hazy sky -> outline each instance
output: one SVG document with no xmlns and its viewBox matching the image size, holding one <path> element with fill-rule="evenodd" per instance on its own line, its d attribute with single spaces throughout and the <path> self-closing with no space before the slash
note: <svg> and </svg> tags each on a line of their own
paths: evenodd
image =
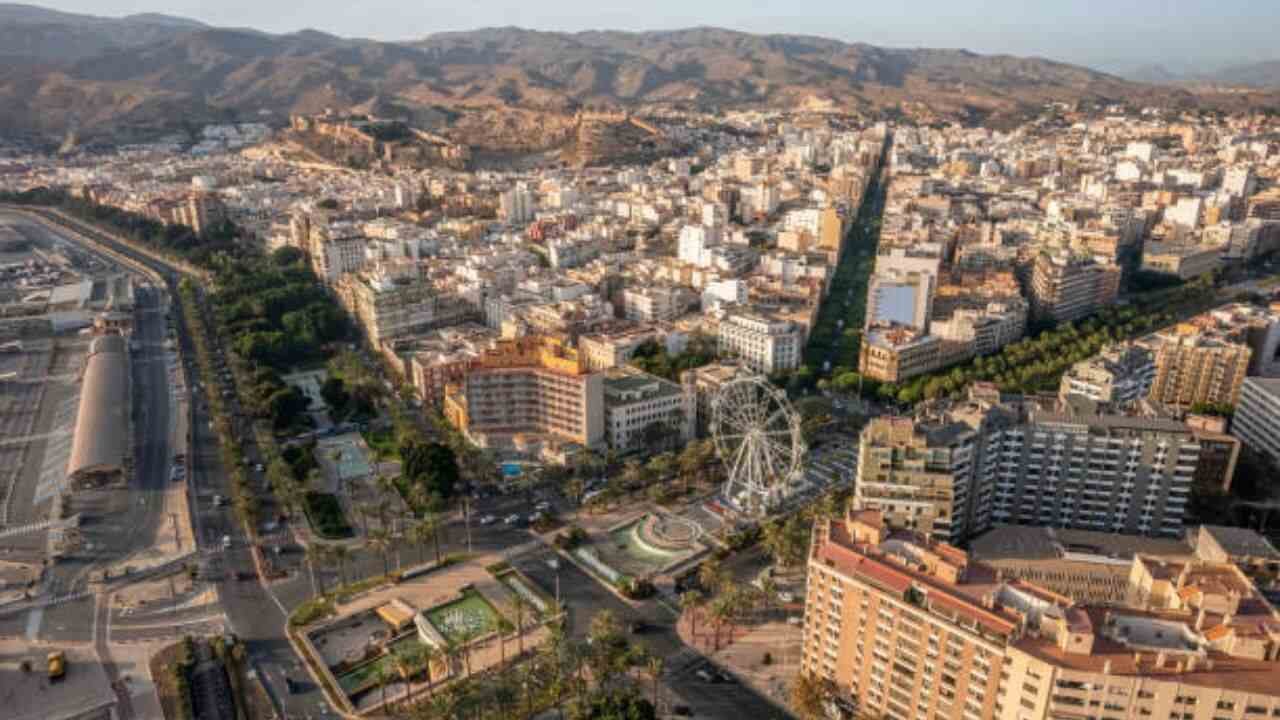
<svg viewBox="0 0 1280 720">
<path fill-rule="evenodd" d="M 520 2 L 503 0 L 108 0 L 28 0 L 62 10 L 103 15 L 160 12 L 194 18 L 215 25 L 252 27 L 277 33 L 312 28 L 340 35 L 392 40 L 415 38 L 441 31 L 509 24 L 543 30 L 623 29 L 636 30 L 712 25 L 756 32 L 808 33 L 891 46 L 962 47 L 980 52 L 1034 55 L 1099 66 L 1119 66 L 1157 62 L 1179 70 L 1235 62 L 1280 59 L 1280 3 L 1275 0 L 905 0 L 796 0 L 751 3 L 740 0 L 525 0 Z"/>
</svg>

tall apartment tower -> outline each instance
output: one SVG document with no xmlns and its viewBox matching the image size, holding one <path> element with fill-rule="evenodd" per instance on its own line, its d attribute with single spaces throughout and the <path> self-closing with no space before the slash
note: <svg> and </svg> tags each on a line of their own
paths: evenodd
<svg viewBox="0 0 1280 720">
<path fill-rule="evenodd" d="M 959 543 L 969 535 L 970 497 L 975 476 L 974 468 L 980 437 L 976 429 L 958 420 L 947 418 L 918 421 L 912 418 L 876 417 L 862 430 L 859 444 L 857 481 L 852 502 L 855 507 L 879 512 L 894 527 L 911 529 L 936 540 Z"/>
<path fill-rule="evenodd" d="M 1048 406 L 1038 399 L 999 396 L 992 388 L 976 388 L 967 400 L 923 405 L 913 417 L 874 418 L 864 429 L 859 440 L 858 472 L 852 504 L 855 508 L 879 511 L 890 526 L 917 531 L 935 540 L 959 543 L 995 524 L 1025 524 L 1172 537 L 1182 532 L 1184 512 L 1197 471 L 1213 459 L 1203 440 L 1188 425 L 1166 419 L 1120 414 L 1101 414 L 1093 404 Z"/>
<path fill-rule="evenodd" d="M 1118 295 L 1122 271 L 1117 265 L 1099 263 L 1089 257 L 1042 254 L 1035 259 L 1031 277 L 1030 292 L 1033 314 L 1039 319 L 1057 322 L 1067 322 L 1081 319 L 1113 303 Z"/>
<path fill-rule="evenodd" d="M 1246 344 L 1204 333 L 1199 326 L 1183 323 L 1154 336 L 1155 352 L 1155 374 L 1149 395 L 1152 400 L 1173 407 L 1187 408 L 1197 403 L 1215 403 L 1236 404 L 1251 361 L 1253 350 Z"/>
</svg>

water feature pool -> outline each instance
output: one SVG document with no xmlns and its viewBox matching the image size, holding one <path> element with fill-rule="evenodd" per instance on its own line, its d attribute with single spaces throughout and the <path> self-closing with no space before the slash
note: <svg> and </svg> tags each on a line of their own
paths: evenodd
<svg viewBox="0 0 1280 720">
<path fill-rule="evenodd" d="M 435 628 L 450 642 L 461 643 L 486 635 L 497 630 L 501 617 L 493 606 L 478 592 L 473 589 L 466 589 L 461 598 L 433 608 L 426 613 L 427 618 Z"/>
<path fill-rule="evenodd" d="M 616 529 L 609 533 L 612 544 L 635 559 L 642 562 L 655 562 L 664 565 L 683 553 L 654 546 L 644 541 L 640 536 L 641 529 L 648 516 L 644 516 L 636 520 Z"/>
<path fill-rule="evenodd" d="M 508 462 L 508 463 L 501 463 L 501 471 L 504 477 L 509 478 L 519 477 L 523 472 L 523 466 L 517 463 Z"/>
</svg>

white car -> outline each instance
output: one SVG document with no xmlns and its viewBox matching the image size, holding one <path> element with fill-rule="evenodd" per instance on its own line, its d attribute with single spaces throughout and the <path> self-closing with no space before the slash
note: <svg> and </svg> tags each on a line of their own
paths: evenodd
<svg viewBox="0 0 1280 720">
<path fill-rule="evenodd" d="M 514 525 L 518 524 L 521 520 L 520 515 L 516 514 L 511 514 L 504 519 L 504 523 L 507 525 Z"/>
<path fill-rule="evenodd" d="M 485 515 L 479 519 L 480 525 L 485 526 L 490 525 L 496 522 L 497 520 L 496 516 L 490 515 Z"/>
</svg>

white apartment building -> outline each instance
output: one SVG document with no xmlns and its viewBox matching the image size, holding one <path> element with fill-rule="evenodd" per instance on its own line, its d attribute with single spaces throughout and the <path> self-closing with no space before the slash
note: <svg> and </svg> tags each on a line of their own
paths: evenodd
<svg viewBox="0 0 1280 720">
<path fill-rule="evenodd" d="M 686 293 L 679 288 L 664 286 L 654 286 L 652 287 L 629 287 L 623 290 L 622 295 L 624 317 L 633 321 L 647 323 L 671 321 L 685 312 L 687 305 Z"/>
<path fill-rule="evenodd" d="M 772 319 L 755 313 L 735 312 L 726 316 L 720 323 L 718 338 L 719 351 L 723 355 L 731 355 L 741 359 L 744 364 L 758 372 L 768 374 L 797 368 L 800 364 L 803 341 L 803 330 L 797 325 L 789 321 Z"/>
<path fill-rule="evenodd" d="M 313 228 L 310 256 L 313 272 L 328 284 L 332 285 L 345 273 L 358 271 L 366 264 L 366 238 L 359 236 L 331 236 L 326 232 L 314 232 L 317 228 Z"/>
<path fill-rule="evenodd" d="M 719 242 L 719 231 L 715 228 L 702 225 L 686 225 L 681 230 L 678 240 L 678 260 L 700 267 L 710 267 L 713 262 L 712 250 Z"/>
</svg>

